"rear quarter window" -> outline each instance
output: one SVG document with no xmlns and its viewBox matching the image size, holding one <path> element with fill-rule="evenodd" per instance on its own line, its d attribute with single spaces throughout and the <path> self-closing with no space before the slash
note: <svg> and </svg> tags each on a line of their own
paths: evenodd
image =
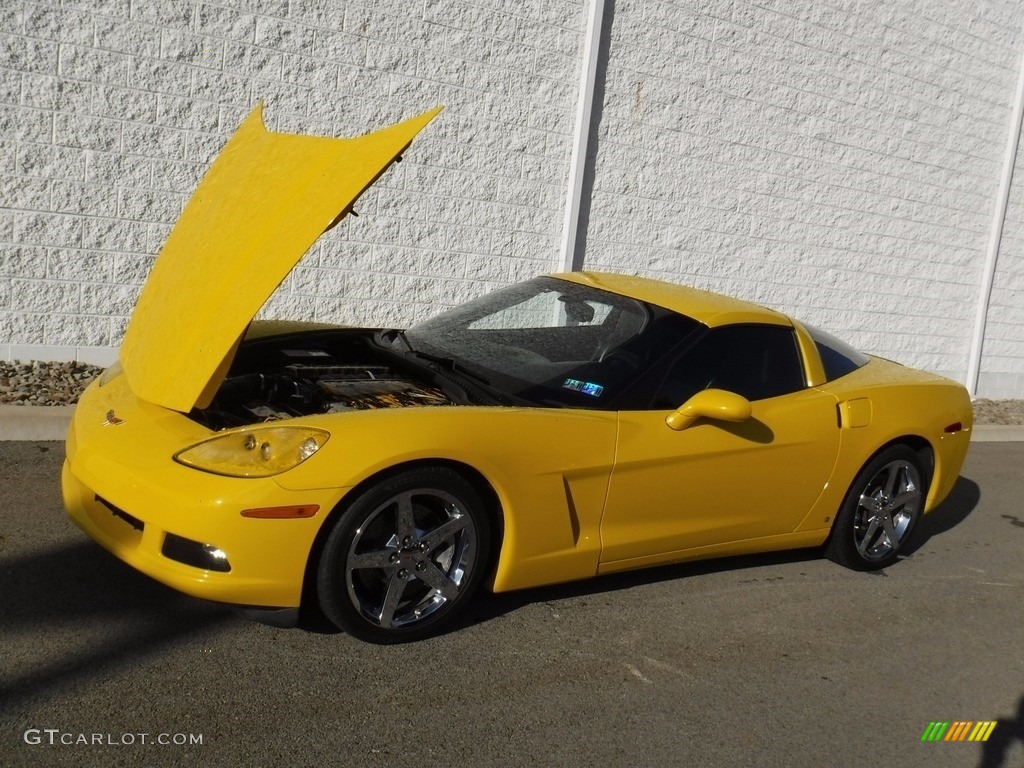
<svg viewBox="0 0 1024 768">
<path fill-rule="evenodd" d="M 827 381 L 831 381 L 853 372 L 866 364 L 869 360 L 868 356 L 833 336 L 811 325 L 803 324 L 815 343 L 821 359 Z"/>
</svg>

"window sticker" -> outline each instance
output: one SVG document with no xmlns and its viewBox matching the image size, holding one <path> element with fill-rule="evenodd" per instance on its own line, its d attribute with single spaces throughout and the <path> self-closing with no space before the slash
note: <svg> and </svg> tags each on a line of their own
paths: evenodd
<svg viewBox="0 0 1024 768">
<path fill-rule="evenodd" d="M 574 390 L 593 397 L 598 397 L 603 393 L 604 386 L 594 383 L 569 378 L 564 381 L 562 388 Z"/>
</svg>

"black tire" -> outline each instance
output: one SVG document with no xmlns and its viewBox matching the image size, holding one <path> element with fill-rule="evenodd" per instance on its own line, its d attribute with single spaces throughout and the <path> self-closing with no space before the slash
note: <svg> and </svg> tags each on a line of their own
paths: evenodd
<svg viewBox="0 0 1024 768">
<path fill-rule="evenodd" d="M 856 570 L 876 570 L 886 567 L 896 561 L 910 538 L 922 512 L 926 498 L 928 478 L 923 469 L 921 458 L 915 451 L 904 445 L 895 445 L 883 450 L 865 465 L 853 483 L 836 518 L 825 552 L 826 557 L 841 565 Z"/>
<path fill-rule="evenodd" d="M 367 642 L 387 644 L 414 641 L 443 630 L 465 609 L 486 575 L 491 548 L 492 522 L 486 506 L 470 482 L 453 470 L 440 467 L 422 467 L 401 472 L 364 491 L 347 506 L 328 535 L 317 568 L 317 596 L 323 614 L 340 629 Z"/>
</svg>

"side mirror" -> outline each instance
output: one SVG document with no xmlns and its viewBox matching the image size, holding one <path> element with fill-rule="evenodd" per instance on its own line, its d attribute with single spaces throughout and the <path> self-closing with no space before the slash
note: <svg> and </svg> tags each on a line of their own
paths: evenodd
<svg viewBox="0 0 1024 768">
<path fill-rule="evenodd" d="M 666 424 L 673 430 L 680 431 L 687 428 L 700 417 L 717 420 L 733 422 L 744 422 L 751 417 L 751 404 L 747 399 L 737 394 L 719 389 L 710 388 L 695 394 L 675 411 L 666 417 Z"/>
</svg>

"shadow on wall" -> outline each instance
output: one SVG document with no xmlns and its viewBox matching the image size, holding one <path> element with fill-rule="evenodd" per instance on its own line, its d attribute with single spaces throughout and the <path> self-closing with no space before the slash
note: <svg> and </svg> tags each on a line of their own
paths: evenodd
<svg viewBox="0 0 1024 768">
<path fill-rule="evenodd" d="M 611 33 L 615 12 L 615 0 L 606 0 L 599 41 L 591 117 L 588 129 L 587 152 L 584 161 L 584 170 L 572 269 L 576 271 L 584 268 L 595 178 L 595 164 L 600 142 L 599 129 L 603 116 Z"/>
</svg>

